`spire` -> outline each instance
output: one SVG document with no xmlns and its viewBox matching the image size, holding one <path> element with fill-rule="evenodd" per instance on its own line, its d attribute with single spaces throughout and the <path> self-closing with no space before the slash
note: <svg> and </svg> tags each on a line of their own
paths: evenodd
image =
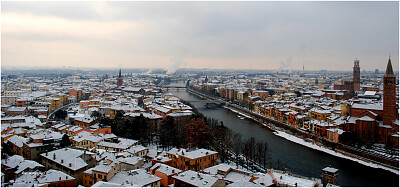
<svg viewBox="0 0 400 188">
<path fill-rule="evenodd" d="M 121 78 L 121 68 L 119 71 L 119 78 Z"/>
<path fill-rule="evenodd" d="M 392 66 L 390 56 L 389 57 L 389 58 L 386 71 L 385 76 L 386 77 L 394 77 L 393 69 Z"/>
</svg>

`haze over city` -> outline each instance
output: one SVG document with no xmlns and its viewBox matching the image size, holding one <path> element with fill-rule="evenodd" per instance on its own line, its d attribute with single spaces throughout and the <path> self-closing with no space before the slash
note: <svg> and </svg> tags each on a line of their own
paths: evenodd
<svg viewBox="0 0 400 188">
<path fill-rule="evenodd" d="M 2 68 L 28 68 L 47 67 L 60 68 L 64 67 L 115 68 L 162 68 L 173 71 L 179 68 L 244 69 L 302 70 L 303 66 L 308 70 L 352 70 L 354 58 L 359 58 L 361 70 L 372 71 L 376 69 L 384 72 L 390 53 L 394 71 L 398 71 L 399 33 L 399 13 L 398 2 L 80 2 L 2 2 L 2 53 Z"/>
</svg>

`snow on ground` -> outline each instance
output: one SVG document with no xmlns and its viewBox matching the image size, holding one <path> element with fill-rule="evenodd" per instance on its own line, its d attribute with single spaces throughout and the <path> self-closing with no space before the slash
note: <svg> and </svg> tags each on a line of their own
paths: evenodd
<svg viewBox="0 0 400 188">
<path fill-rule="evenodd" d="M 224 106 L 224 108 L 231 110 L 231 111 L 241 115 L 242 116 L 252 119 L 252 117 L 242 112 L 235 110 L 235 109 Z"/>
<path fill-rule="evenodd" d="M 301 178 L 289 175 L 286 173 L 282 173 L 274 171 L 272 171 L 272 173 L 275 178 L 278 182 L 278 183 L 289 186 L 304 187 L 313 187 L 318 183 L 309 179 Z"/>
<path fill-rule="evenodd" d="M 367 162 L 351 157 L 345 155 L 329 149 L 316 145 L 313 143 L 307 142 L 302 139 L 289 134 L 282 131 L 277 131 L 273 133 L 276 135 L 282 137 L 288 140 L 307 147 L 324 152 L 332 155 L 335 156 L 351 160 L 370 167 L 376 168 L 380 168 L 386 170 L 387 170 L 398 175 L 399 175 L 399 171 L 380 165 L 369 162 Z"/>
</svg>

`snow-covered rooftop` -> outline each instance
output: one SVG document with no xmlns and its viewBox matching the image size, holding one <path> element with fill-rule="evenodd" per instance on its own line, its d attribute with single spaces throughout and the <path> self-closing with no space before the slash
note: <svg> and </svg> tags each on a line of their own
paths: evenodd
<svg viewBox="0 0 400 188">
<path fill-rule="evenodd" d="M 155 170 L 168 176 L 182 172 L 182 170 L 178 169 L 168 165 L 160 163 L 157 163 L 150 168 L 152 170 L 156 169 Z"/>
<path fill-rule="evenodd" d="M 315 181 L 303 178 L 292 176 L 294 175 L 289 175 L 288 173 L 284 173 L 275 171 L 272 171 L 272 175 L 274 176 L 278 183 L 284 185 L 289 186 L 308 187 L 314 187 L 317 183 Z"/>
<path fill-rule="evenodd" d="M 338 169 L 330 167 L 327 167 L 323 169 L 323 171 L 330 172 L 330 173 L 334 173 L 338 172 Z"/>
<path fill-rule="evenodd" d="M 173 176 L 173 178 L 174 178 L 187 183 L 194 186 L 199 187 L 210 187 L 214 185 L 218 180 L 218 178 L 216 178 L 210 175 L 202 173 L 189 170 L 180 173 L 177 175 Z"/>
<path fill-rule="evenodd" d="M 74 171 L 78 170 L 87 166 L 89 165 L 80 157 L 85 153 L 85 152 L 81 150 L 69 148 L 65 148 L 57 150 L 56 150 L 49 152 L 40 154 L 42 157 L 59 164 L 65 167 Z"/>
<path fill-rule="evenodd" d="M 114 177 L 109 180 L 108 182 L 112 183 L 116 183 L 127 186 L 136 187 L 142 187 L 147 185 L 161 180 L 162 179 L 158 177 L 150 174 L 143 169 L 136 169 L 138 170 L 134 170 L 127 172 L 121 172 L 117 173 Z"/>
</svg>

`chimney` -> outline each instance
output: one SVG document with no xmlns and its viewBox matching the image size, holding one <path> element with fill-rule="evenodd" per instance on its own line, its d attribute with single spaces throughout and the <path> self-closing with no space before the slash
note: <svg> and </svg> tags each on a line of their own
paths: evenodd
<svg viewBox="0 0 400 188">
<path fill-rule="evenodd" d="M 72 163 L 69 163 L 69 167 L 72 167 Z"/>
<path fill-rule="evenodd" d="M 59 180 L 61 180 L 61 177 L 59 177 Z"/>
<path fill-rule="evenodd" d="M 53 159 L 56 159 L 56 154 L 54 152 L 53 157 Z"/>
<path fill-rule="evenodd" d="M 61 161 L 62 164 L 64 162 L 62 158 Z"/>
<path fill-rule="evenodd" d="M 175 170 L 172 170 L 172 173 L 175 173 Z"/>
</svg>

